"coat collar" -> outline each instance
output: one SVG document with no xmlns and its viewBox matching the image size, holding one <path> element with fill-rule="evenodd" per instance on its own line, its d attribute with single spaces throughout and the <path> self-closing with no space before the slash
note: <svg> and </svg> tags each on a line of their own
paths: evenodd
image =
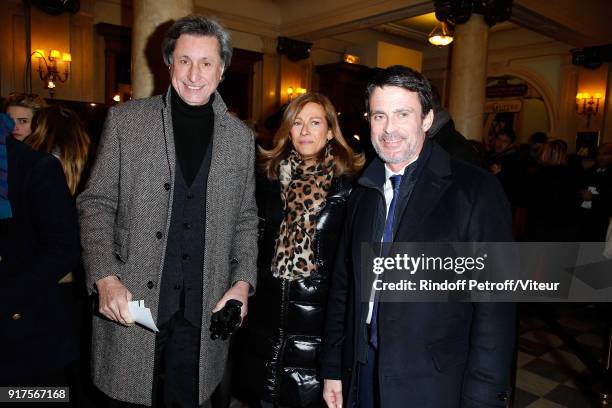
<svg viewBox="0 0 612 408">
<path fill-rule="evenodd" d="M 219 93 L 215 90 L 212 106 L 215 117 L 215 123 L 220 122 L 225 126 L 225 121 L 228 111 L 227 107 Z M 163 105 L 163 110 L 168 113 L 171 113 L 171 99 L 172 85 L 170 85 L 162 99 Z"/>
<path fill-rule="evenodd" d="M 417 231 L 417 226 L 433 209 L 451 183 L 452 173 L 449 155 L 436 143 L 426 139 L 421 153 L 415 163 L 417 167 L 413 170 L 416 180 L 411 195 L 407 197 L 410 191 L 410 182 L 409 177 L 403 178 L 400 190 L 400 200 L 409 198 L 409 204 L 406 200 L 400 201 L 396 219 L 397 226 L 396 231 L 404 230 L 411 234 Z M 384 164 L 378 157 L 371 163 L 357 182 L 364 187 L 374 189 L 384 195 L 385 171 Z M 402 236 L 403 240 L 406 241 L 406 236 Z"/>
<path fill-rule="evenodd" d="M 396 237 L 401 241 L 407 242 L 416 239 L 420 223 L 427 218 L 430 213 L 437 205 L 452 182 L 452 173 L 449 154 L 435 143 L 429 142 L 430 148 L 430 152 L 416 181 L 409 203 L 406 203 L 399 214 Z"/>
<path fill-rule="evenodd" d="M 223 168 L 224 157 L 227 157 L 231 142 L 231 133 L 226 131 L 229 118 L 229 114 L 226 106 L 220 94 L 216 90 L 212 106 L 214 114 L 214 123 L 213 136 L 211 141 L 212 146 L 211 169 L 209 173 L 209 179 L 214 176 L 217 176 L 217 170 L 219 167 Z M 164 133 L 164 138 L 169 169 L 171 174 L 171 179 L 173 185 L 175 180 L 176 156 L 172 122 L 171 99 L 171 84 L 162 99 L 162 109 L 161 109 Z"/>
<path fill-rule="evenodd" d="M 385 169 L 384 164 L 379 157 L 375 157 L 369 165 L 367 166 L 358 180 L 358 184 L 367 188 L 371 188 L 383 192 L 383 188 L 385 181 Z"/>
<path fill-rule="evenodd" d="M 352 184 L 353 176 L 349 175 L 341 175 L 343 176 L 333 178 L 327 197 L 338 196 L 348 197 L 352 189 Z M 277 179 L 269 180 L 264 174 L 260 173 L 257 175 L 258 187 L 259 189 L 267 194 L 275 195 L 279 195 L 281 190 L 280 181 Z"/>
<path fill-rule="evenodd" d="M 450 156 L 436 143 L 426 138 L 420 155 L 415 163 L 419 172 L 422 173 L 427 169 L 437 177 L 443 178 L 451 175 Z M 384 164 L 380 158 L 376 157 L 372 161 L 366 168 L 357 182 L 364 187 L 377 189 L 382 192 L 385 181 L 385 169 Z M 405 185 L 404 180 L 402 180 L 402 187 Z"/>
</svg>

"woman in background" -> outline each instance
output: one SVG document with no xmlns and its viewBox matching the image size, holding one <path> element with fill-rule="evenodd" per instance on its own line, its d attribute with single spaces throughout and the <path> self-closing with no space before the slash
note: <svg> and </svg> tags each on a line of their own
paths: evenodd
<svg viewBox="0 0 612 408">
<path fill-rule="evenodd" d="M 77 115 L 72 110 L 56 106 L 49 106 L 39 111 L 35 123 L 35 130 L 26 141 L 33 149 L 49 153 L 58 158 L 61 163 L 69 189 L 74 197 L 78 189 L 85 167 L 89 153 L 90 139 Z"/>
<path fill-rule="evenodd" d="M 41 97 L 35 94 L 11 93 L 5 102 L 5 111 L 11 118 L 15 124 L 12 132 L 12 136 L 19 141 L 24 141 L 34 130 L 32 123 L 35 121 L 38 111 L 47 106 L 45 100 Z"/>
<path fill-rule="evenodd" d="M 527 237 L 529 241 L 552 242 L 574 242 L 577 237 L 577 227 L 578 211 L 580 203 L 579 186 L 577 174 L 567 165 L 567 144 L 563 141 L 558 139 L 547 142 L 542 149 L 538 159 L 539 167 L 529 175 L 527 183 Z"/>
<path fill-rule="evenodd" d="M 256 293 L 250 300 L 249 315 L 238 341 L 238 357 L 237 384 L 245 399 L 255 406 L 273 407 L 323 407 L 322 388 L 318 378 L 318 352 L 321 342 L 328 288 L 339 237 L 345 216 L 345 208 L 351 189 L 352 178 L 360 171 L 364 161 L 363 156 L 355 154 L 341 134 L 335 109 L 326 97 L 317 93 L 309 93 L 300 96 L 291 102 L 285 111 L 271 150 L 260 149 L 259 160 L 260 174 L 257 185 L 257 199 L 261 224 L 258 266 L 258 285 Z"/>
<path fill-rule="evenodd" d="M 74 111 L 56 105 L 43 108 L 37 113 L 33 126 L 34 132 L 25 140 L 33 149 L 53 155 L 60 163 L 68 190 L 73 197 L 80 192 L 89 153 L 90 140 L 82 123 Z M 84 390 L 91 386 L 86 379 L 89 369 L 87 356 L 89 351 L 89 342 L 81 340 L 91 338 L 87 334 L 90 316 L 85 312 L 91 309 L 88 298 L 84 296 L 84 276 L 80 262 L 72 270 L 64 275 L 58 282 L 58 292 L 61 296 L 65 309 L 70 311 L 72 320 L 75 324 L 80 352 L 76 361 L 70 364 L 69 369 L 71 388 L 74 392 L 71 396 L 75 406 L 88 406 L 92 403 L 84 398 Z"/>
</svg>

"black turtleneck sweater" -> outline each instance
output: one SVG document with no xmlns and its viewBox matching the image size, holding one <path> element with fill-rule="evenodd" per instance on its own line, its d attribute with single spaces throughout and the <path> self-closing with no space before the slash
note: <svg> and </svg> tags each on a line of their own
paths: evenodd
<svg viewBox="0 0 612 408">
<path fill-rule="evenodd" d="M 212 94 L 209 102 L 204 105 L 195 106 L 189 105 L 182 100 L 174 88 L 172 86 L 171 95 L 171 107 L 174 139 L 175 143 L 176 157 L 185 181 L 188 186 L 192 184 L 201 165 L 207 149 L 212 137 L 214 126 L 214 113 L 212 107 L 214 96 Z"/>
</svg>

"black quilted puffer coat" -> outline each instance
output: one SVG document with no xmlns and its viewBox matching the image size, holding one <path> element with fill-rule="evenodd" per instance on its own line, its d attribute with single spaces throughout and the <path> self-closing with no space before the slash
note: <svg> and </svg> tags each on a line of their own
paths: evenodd
<svg viewBox="0 0 612 408">
<path fill-rule="evenodd" d="M 311 276 L 290 281 L 272 276 L 271 265 L 275 244 L 284 215 L 280 192 L 280 183 L 260 177 L 257 184 L 257 199 L 260 221 L 258 272 L 258 283 L 256 292 L 249 302 L 249 315 L 238 335 L 234 350 L 237 366 L 233 374 L 236 393 L 244 400 L 256 406 L 258 401 L 264 400 L 280 407 L 325 407 L 322 397 L 322 380 L 318 377 L 319 351 L 322 339 L 329 281 L 333 270 L 334 258 L 345 215 L 345 208 L 351 188 L 350 179 L 346 177 L 334 178 L 326 199 L 325 206 L 318 215 L 314 242 L 316 270 Z"/>
</svg>

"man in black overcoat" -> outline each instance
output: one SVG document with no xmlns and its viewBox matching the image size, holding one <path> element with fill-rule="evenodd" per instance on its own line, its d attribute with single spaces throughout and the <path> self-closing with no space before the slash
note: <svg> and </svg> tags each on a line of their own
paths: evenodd
<svg viewBox="0 0 612 408">
<path fill-rule="evenodd" d="M 349 202 L 346 224 L 331 284 L 322 359 L 322 376 L 325 380 L 324 397 L 329 407 L 411 407 L 426 408 L 505 407 L 510 393 L 510 376 L 515 344 L 515 305 L 506 303 L 439 303 L 385 302 L 385 293 L 372 297 L 372 279 L 361 275 L 365 269 L 361 266 L 362 243 L 397 242 L 486 242 L 512 241 L 510 209 L 503 190 L 494 176 L 481 169 L 450 157 L 443 149 L 425 136 L 433 120 L 430 85 L 422 75 L 406 67 L 394 66 L 379 73 L 368 86 L 366 96 L 372 141 L 378 155 L 361 176 Z"/>
</svg>

